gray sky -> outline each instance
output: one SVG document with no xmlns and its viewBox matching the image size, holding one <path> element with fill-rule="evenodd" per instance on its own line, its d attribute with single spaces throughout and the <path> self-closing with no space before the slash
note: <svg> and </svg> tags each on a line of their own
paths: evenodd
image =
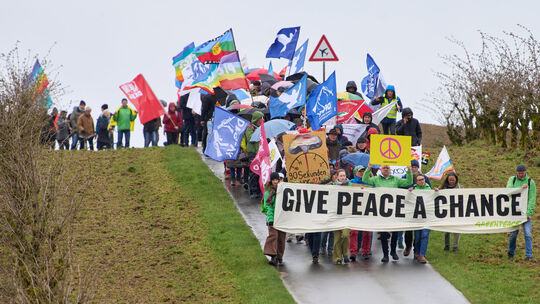
<svg viewBox="0 0 540 304">
<path fill-rule="evenodd" d="M 447 69 L 441 63 L 439 55 L 459 52 L 458 48 L 445 39 L 451 35 L 462 41 L 473 51 L 480 47 L 479 30 L 498 35 L 504 31 L 519 31 L 517 24 L 523 24 L 537 36 L 540 29 L 540 2 L 536 1 L 275 1 L 137 1 L 133 0 L 55 1 L 24 1 L 0 0 L 0 52 L 10 51 L 19 40 L 21 49 L 43 56 L 52 48 L 49 58 L 58 75 L 57 79 L 68 88 L 68 93 L 56 102 L 64 106 L 77 104 L 82 98 L 94 109 L 93 116 L 97 117 L 101 104 L 107 103 L 114 112 L 124 95 L 118 87 L 142 72 L 159 99 L 175 101 L 174 71 L 171 58 L 192 40 L 197 45 L 221 34 L 232 27 L 240 57 L 247 55 L 249 67 L 267 67 L 269 61 L 264 57 L 278 30 L 284 27 L 301 26 L 299 45 L 309 38 L 308 58 L 323 33 L 327 37 L 340 61 L 326 64 L 327 76 L 335 69 L 339 91 L 344 91 L 347 80 L 355 80 L 358 86 L 366 73 L 365 57 L 368 52 L 373 56 L 388 83 L 394 85 L 405 106 L 411 107 L 421 122 L 437 123 L 431 112 L 423 108 L 421 101 L 429 98 L 429 94 L 436 90 L 438 83 L 433 72 Z M 307 71 L 322 81 L 322 64 L 306 62 Z M 142 129 L 137 119 L 137 126 L 132 137 L 132 146 L 142 146 Z M 274 70 L 279 71 L 288 62 L 272 59 Z"/>
</svg>

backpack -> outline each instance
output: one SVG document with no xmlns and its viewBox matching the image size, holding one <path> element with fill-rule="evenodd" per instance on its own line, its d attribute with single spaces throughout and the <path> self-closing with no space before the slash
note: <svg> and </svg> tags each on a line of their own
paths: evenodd
<svg viewBox="0 0 540 304">
<path fill-rule="evenodd" d="M 516 179 L 517 181 L 517 176 L 514 176 L 513 180 L 512 185 L 515 185 Z M 531 179 L 529 176 L 528 181 L 528 187 L 530 188 Z"/>
</svg>

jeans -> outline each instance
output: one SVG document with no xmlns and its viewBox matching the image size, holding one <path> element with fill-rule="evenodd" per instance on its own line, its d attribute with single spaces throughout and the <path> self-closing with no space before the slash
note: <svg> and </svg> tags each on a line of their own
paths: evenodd
<svg viewBox="0 0 540 304">
<path fill-rule="evenodd" d="M 524 234 L 525 244 L 526 257 L 532 257 L 532 219 L 522 224 Z M 515 254 L 516 244 L 517 237 L 519 232 L 519 229 L 516 230 L 510 233 L 509 237 L 509 241 L 508 254 L 513 255 Z"/>
<path fill-rule="evenodd" d="M 383 134 L 390 135 L 395 135 L 395 128 L 396 122 L 394 121 L 391 123 L 386 123 L 382 124 L 383 128 Z"/>
<path fill-rule="evenodd" d="M 395 253 L 397 244 L 398 232 L 379 232 L 379 238 L 381 241 L 381 243 L 384 257 L 389 255 L 388 241 L 388 238 L 391 238 L 390 251 L 391 253 Z"/>
<path fill-rule="evenodd" d="M 242 176 L 243 168 L 237 167 L 239 168 L 230 168 L 230 179 L 233 180 L 240 180 Z"/>
<path fill-rule="evenodd" d="M 78 142 L 79 142 L 79 138 L 77 133 L 75 133 L 77 132 L 73 133 L 71 137 L 72 137 L 71 150 L 75 150 Z"/>
<path fill-rule="evenodd" d="M 167 143 L 167 145 L 178 144 L 178 140 L 179 132 L 174 132 L 166 131 Z"/>
<path fill-rule="evenodd" d="M 157 131 L 143 131 L 144 141 L 144 146 L 145 148 L 149 146 L 151 142 L 153 147 L 157 146 Z"/>
<path fill-rule="evenodd" d="M 330 232 L 322 232 L 321 235 L 321 243 L 320 247 L 322 247 L 322 249 L 327 249 L 327 250 L 329 253 L 333 251 L 334 245 L 334 235 L 333 231 L 328 231 Z"/>
<path fill-rule="evenodd" d="M 414 231 L 414 241 L 415 253 L 425 257 L 427 250 L 430 230 L 428 229 L 420 229 L 422 230 L 418 230 Z"/>
<path fill-rule="evenodd" d="M 86 143 L 88 143 L 88 146 L 90 150 L 94 150 L 94 148 L 93 141 L 94 137 L 82 138 L 84 137 L 79 137 L 80 145 L 80 150 L 86 150 Z"/>
<path fill-rule="evenodd" d="M 306 233 L 306 235 L 305 236 L 307 240 L 311 250 L 312 257 L 319 256 L 319 253 L 321 245 L 321 233 L 319 232 L 316 232 L 312 233 Z"/>
<path fill-rule="evenodd" d="M 185 146 L 189 146 L 189 139 L 191 135 L 191 142 L 192 146 L 197 146 L 198 141 L 196 131 L 194 124 L 194 121 L 185 121 L 184 125 L 184 129 L 182 133 L 182 142 L 181 144 Z"/>
<path fill-rule="evenodd" d="M 123 137 L 125 137 L 125 148 L 129 148 L 130 142 L 130 130 L 118 130 L 118 138 L 117 149 L 121 148 L 123 144 Z"/>
</svg>

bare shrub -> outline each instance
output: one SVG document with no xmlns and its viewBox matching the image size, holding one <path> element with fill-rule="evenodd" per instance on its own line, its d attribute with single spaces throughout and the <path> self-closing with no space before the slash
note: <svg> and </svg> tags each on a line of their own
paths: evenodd
<svg viewBox="0 0 540 304">
<path fill-rule="evenodd" d="M 1 285 L 0 294 L 0 303 L 83 303 L 89 301 L 87 285 L 72 258 L 72 249 L 71 228 L 80 200 L 77 195 L 78 187 L 85 185 L 84 178 L 78 177 L 75 184 L 75 176 L 68 177 L 65 170 L 64 161 L 65 154 L 47 150 L 42 144 L 40 136 L 48 118 L 46 107 L 34 83 L 28 79 L 33 62 L 29 57 L 21 60 L 17 47 L 10 52 L 1 55 L 0 74 L 0 250 L 2 254 L 0 266 Z M 50 94 L 54 94 L 59 85 L 53 82 L 48 87 Z"/>
</svg>

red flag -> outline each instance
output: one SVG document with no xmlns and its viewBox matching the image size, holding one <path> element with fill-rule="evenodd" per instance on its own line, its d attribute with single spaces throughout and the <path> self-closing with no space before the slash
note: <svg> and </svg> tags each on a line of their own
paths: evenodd
<svg viewBox="0 0 540 304">
<path fill-rule="evenodd" d="M 270 159 L 270 151 L 266 137 L 266 133 L 264 127 L 264 122 L 260 128 L 261 128 L 259 148 L 258 152 L 256 156 L 252 162 L 250 166 L 251 171 L 258 175 L 259 175 L 259 185 L 261 189 L 261 193 L 265 194 L 264 193 L 264 186 L 270 179 L 271 171 L 272 169 Z"/>
<path fill-rule="evenodd" d="M 358 111 L 364 102 L 363 100 L 338 100 L 337 105 L 337 113 L 338 111 L 337 119 L 337 123 L 342 123 L 348 120 Z"/>
<path fill-rule="evenodd" d="M 139 74 L 131 81 L 120 86 L 120 88 L 130 102 L 134 105 L 138 112 L 139 119 L 142 124 L 161 116 L 165 114 L 165 112 L 161 104 L 147 83 L 142 74 Z"/>
</svg>

